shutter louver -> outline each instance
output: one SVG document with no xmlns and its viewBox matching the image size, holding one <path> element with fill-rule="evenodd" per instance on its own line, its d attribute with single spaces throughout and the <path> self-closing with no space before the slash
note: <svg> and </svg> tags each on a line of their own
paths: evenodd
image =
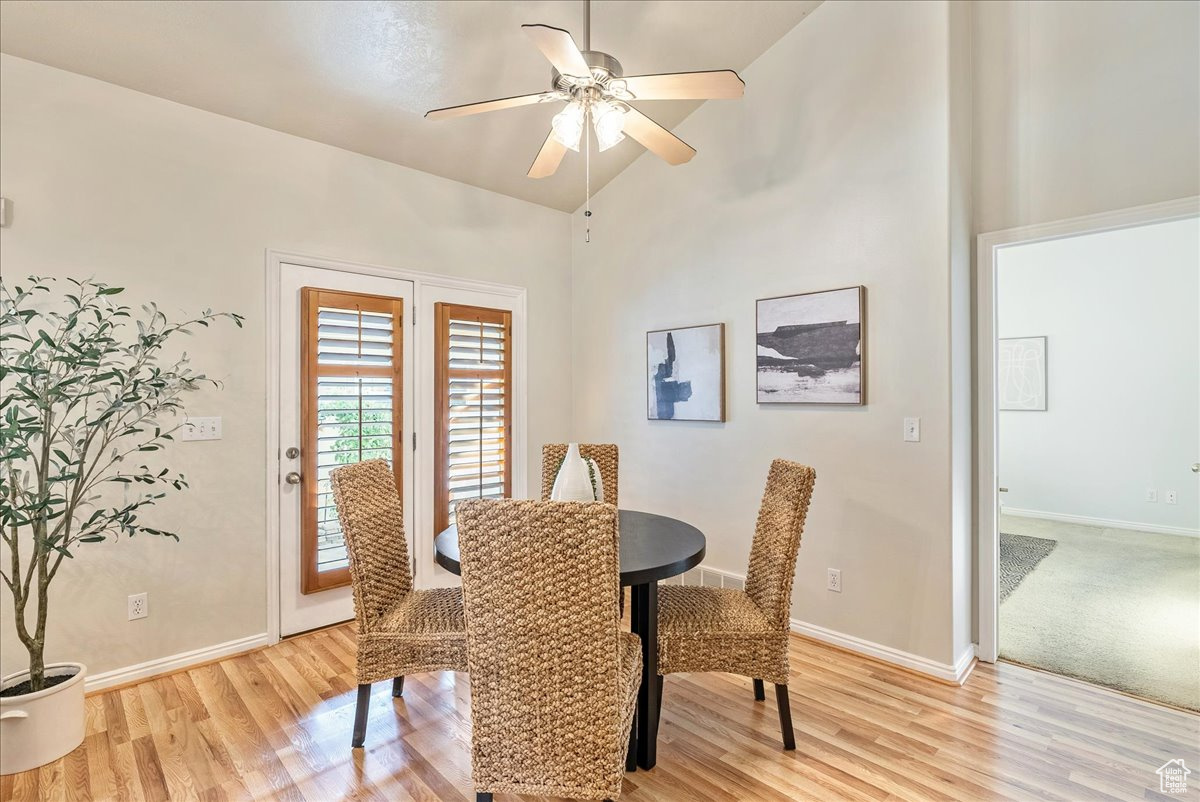
<svg viewBox="0 0 1200 802">
<path fill-rule="evenodd" d="M 302 587 L 305 594 L 348 583 L 348 554 L 332 494 L 330 475 L 337 467 L 370 459 L 392 460 L 400 435 L 399 370 L 400 302 L 392 298 L 304 289 L 307 325 L 304 384 L 308 402 L 303 421 L 305 444 L 304 480 L 306 503 L 305 528 L 302 539 L 305 560 Z"/>
<path fill-rule="evenodd" d="M 509 390 L 511 379 L 510 347 L 511 315 L 506 311 L 438 304 L 437 323 L 439 330 L 438 379 L 439 385 L 438 492 L 435 527 L 439 531 L 454 523 L 454 509 L 459 501 L 474 498 L 500 498 L 511 496 L 511 469 L 509 447 L 511 432 L 511 402 Z"/>
</svg>

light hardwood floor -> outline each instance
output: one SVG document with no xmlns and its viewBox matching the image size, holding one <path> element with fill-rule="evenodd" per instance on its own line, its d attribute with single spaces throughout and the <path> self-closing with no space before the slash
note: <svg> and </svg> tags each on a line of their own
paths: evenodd
<svg viewBox="0 0 1200 802">
<path fill-rule="evenodd" d="M 793 636 L 791 700 L 798 749 L 781 751 L 774 701 L 754 702 L 750 679 L 717 673 L 667 677 L 657 765 L 652 771 L 628 774 L 621 800 L 1048 800 L 1181 799 L 1161 794 L 1155 768 L 1175 757 L 1200 770 L 1200 718 L 1010 664 L 979 665 L 963 688 L 955 687 Z M 33 772 L 3 777 L 0 792 L 4 800 L 344 799 L 471 800 L 469 683 L 465 675 L 441 673 L 408 677 L 403 700 L 391 700 L 389 682 L 375 686 L 365 750 L 349 749 L 354 703 L 353 630 L 349 625 L 299 637 L 253 653 L 89 697 L 86 743 L 64 759 Z M 1196 781 L 1187 799 L 1199 797 Z"/>
</svg>

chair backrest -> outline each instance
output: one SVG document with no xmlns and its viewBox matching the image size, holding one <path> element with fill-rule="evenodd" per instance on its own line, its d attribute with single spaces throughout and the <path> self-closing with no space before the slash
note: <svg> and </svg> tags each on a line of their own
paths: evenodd
<svg viewBox="0 0 1200 802">
<path fill-rule="evenodd" d="M 474 500 L 462 502 L 456 509 L 471 691 L 473 779 L 477 790 L 555 796 L 587 796 L 581 789 L 609 787 L 621 777 L 624 745 L 619 702 L 618 527 L 617 509 L 609 504 L 515 500 Z"/>
<path fill-rule="evenodd" d="M 356 616 L 360 633 L 369 633 L 372 623 L 412 590 L 412 581 L 400 498 L 391 466 L 383 459 L 373 459 L 337 468 L 331 474 L 332 490 L 348 554 Z"/>
<path fill-rule="evenodd" d="M 787 630 L 789 623 L 790 600 L 798 551 L 816 476 L 814 469 L 792 461 L 777 459 L 772 462 L 758 515 L 745 587 L 746 592 L 776 627 Z"/>
<path fill-rule="evenodd" d="M 614 444 L 578 444 L 582 458 L 595 460 L 600 471 L 604 489 L 604 502 L 618 506 L 618 447 Z M 542 490 L 541 497 L 543 501 L 549 500 L 554 483 L 567 452 L 568 444 L 561 443 L 543 445 L 542 476 Z"/>
</svg>

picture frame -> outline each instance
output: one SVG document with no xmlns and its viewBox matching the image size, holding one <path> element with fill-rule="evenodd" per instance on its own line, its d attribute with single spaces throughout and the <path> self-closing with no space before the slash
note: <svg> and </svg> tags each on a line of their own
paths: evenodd
<svg viewBox="0 0 1200 802">
<path fill-rule="evenodd" d="M 756 402 L 762 404 L 812 404 L 861 406 L 866 404 L 867 351 L 866 342 L 866 288 L 862 284 L 847 287 L 763 298 L 756 301 Z"/>
<path fill-rule="evenodd" d="M 726 422 L 725 323 L 714 323 L 647 331 L 646 338 L 647 419 L 706 422 Z"/>
<path fill-rule="evenodd" d="M 997 407 L 998 411 L 1048 411 L 1047 336 L 1042 336 L 997 338 L 997 378 L 996 387 Z"/>
</svg>

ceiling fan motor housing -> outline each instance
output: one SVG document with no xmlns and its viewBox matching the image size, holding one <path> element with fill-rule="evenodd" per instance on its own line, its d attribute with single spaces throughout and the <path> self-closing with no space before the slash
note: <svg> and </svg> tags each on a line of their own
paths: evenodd
<svg viewBox="0 0 1200 802">
<path fill-rule="evenodd" d="M 611 80 L 623 77 L 623 70 L 619 61 L 609 54 L 598 51 L 581 51 L 584 60 L 590 69 L 593 81 L 602 86 L 606 86 Z M 577 84 L 569 77 L 565 77 L 556 69 L 552 67 L 552 90 L 571 90 Z"/>
</svg>

